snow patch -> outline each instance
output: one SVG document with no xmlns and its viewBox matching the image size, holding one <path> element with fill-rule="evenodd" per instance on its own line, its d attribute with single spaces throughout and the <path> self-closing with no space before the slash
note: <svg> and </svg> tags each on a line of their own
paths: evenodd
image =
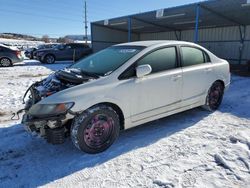
<svg viewBox="0 0 250 188">
<path fill-rule="evenodd" d="M 68 63 L 49 65 L 41 64 L 35 61 L 26 61 L 10 68 L 0 68 L 0 112 L 5 112 L 0 118 L 0 187 L 125 187 L 198 187 L 248 187 L 250 183 L 250 149 L 249 145 L 250 137 L 250 86 L 250 79 L 233 76 L 233 84 L 225 95 L 221 108 L 213 114 L 200 109 L 194 109 L 156 121 L 122 132 L 118 140 L 105 152 L 94 155 L 85 154 L 77 150 L 69 139 L 62 145 L 53 146 L 46 143 L 43 139 L 32 136 L 25 132 L 19 121 L 10 121 L 9 113 L 14 112 L 23 107 L 21 99 L 25 91 L 31 83 L 40 79 L 54 71 L 69 65 Z M 39 75 L 38 78 L 32 75 Z"/>
</svg>

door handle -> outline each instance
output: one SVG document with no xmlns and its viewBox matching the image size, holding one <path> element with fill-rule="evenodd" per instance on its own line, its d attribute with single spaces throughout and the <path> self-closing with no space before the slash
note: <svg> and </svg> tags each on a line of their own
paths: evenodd
<svg viewBox="0 0 250 188">
<path fill-rule="evenodd" d="M 182 77 L 181 75 L 174 75 L 174 77 L 173 75 L 171 79 L 174 81 L 175 81 Z"/>
</svg>

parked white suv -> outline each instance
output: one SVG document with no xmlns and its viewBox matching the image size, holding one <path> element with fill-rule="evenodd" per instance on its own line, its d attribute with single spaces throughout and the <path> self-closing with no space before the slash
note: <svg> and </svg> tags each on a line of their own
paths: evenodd
<svg viewBox="0 0 250 188">
<path fill-rule="evenodd" d="M 58 71 L 41 81 L 33 84 L 26 93 L 30 95 L 26 101 L 25 114 L 22 121 L 26 129 L 30 131 L 35 132 L 46 138 L 49 143 L 56 144 L 63 143 L 66 136 L 70 134 L 74 145 L 81 150 L 90 153 L 96 153 L 104 151 L 117 139 L 120 130 L 126 129 L 183 111 L 200 106 L 202 106 L 211 111 L 216 110 L 221 103 L 224 91 L 228 88 L 230 81 L 229 65 L 227 61 L 219 58 L 201 46 L 192 43 L 177 41 L 143 41 L 116 45 L 99 52 L 79 61 L 66 69 Z"/>
</svg>

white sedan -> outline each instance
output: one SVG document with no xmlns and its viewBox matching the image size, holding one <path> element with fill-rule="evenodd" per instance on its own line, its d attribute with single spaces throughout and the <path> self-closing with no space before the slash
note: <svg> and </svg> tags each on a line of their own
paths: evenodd
<svg viewBox="0 0 250 188">
<path fill-rule="evenodd" d="M 49 143 L 56 144 L 63 143 L 67 135 L 71 135 L 71 139 L 77 148 L 88 153 L 96 153 L 104 151 L 117 139 L 120 130 L 126 129 L 151 121 L 190 109 L 197 107 L 202 106 L 211 111 L 216 110 L 221 104 L 224 92 L 229 87 L 230 81 L 230 74 L 228 62 L 217 57 L 206 49 L 196 44 L 192 43 L 177 41 L 143 41 L 116 45 L 108 48 L 79 61 L 66 69 L 58 71 L 41 81 L 33 84 L 26 93 L 24 98 L 28 98 L 26 102 L 25 112 L 22 122 L 27 130 L 34 132 L 46 138 Z"/>
</svg>

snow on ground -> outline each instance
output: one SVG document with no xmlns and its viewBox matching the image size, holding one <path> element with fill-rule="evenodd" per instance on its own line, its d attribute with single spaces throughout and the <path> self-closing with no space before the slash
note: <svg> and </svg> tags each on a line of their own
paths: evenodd
<svg viewBox="0 0 250 188">
<path fill-rule="evenodd" d="M 22 107 L 21 98 L 24 92 L 33 81 L 38 80 L 55 70 L 67 66 L 67 64 L 44 65 L 34 62 L 27 61 L 11 68 L 0 69 L 0 112 L 8 114 L 0 117 L 0 167 L 0 187 L 35 187 L 39 186 L 50 187 L 167 187 L 195 187 L 199 188 L 208 187 L 250 187 L 250 79 L 246 78 L 233 76 L 232 85 L 226 94 L 221 108 L 212 114 L 199 108 L 191 110 L 156 121 L 122 132 L 116 143 L 103 153 L 94 155 L 83 153 L 74 148 L 69 139 L 62 145 L 53 146 L 48 144 L 41 138 L 33 137 L 24 131 L 19 121 L 7 121 L 11 111 L 15 111 Z"/>
<path fill-rule="evenodd" d="M 44 44 L 44 42 L 40 41 L 32 41 L 20 39 L 12 39 L 0 38 L 0 43 L 1 43 L 17 46 L 34 46 L 32 47 L 42 44 Z"/>
<path fill-rule="evenodd" d="M 22 98 L 25 92 L 32 83 L 41 79 L 47 76 L 52 72 L 59 69 L 70 65 L 69 62 L 58 63 L 58 62 L 53 65 L 49 65 L 43 64 L 35 60 L 25 60 L 24 62 L 15 64 L 15 67 L 4 68 L 0 68 L 0 101 L 2 101 L 0 107 L 0 114 L 5 114 L 4 118 L 0 116 L 0 122 L 11 118 L 9 116 L 14 112 L 24 107 L 22 103 Z"/>
</svg>

